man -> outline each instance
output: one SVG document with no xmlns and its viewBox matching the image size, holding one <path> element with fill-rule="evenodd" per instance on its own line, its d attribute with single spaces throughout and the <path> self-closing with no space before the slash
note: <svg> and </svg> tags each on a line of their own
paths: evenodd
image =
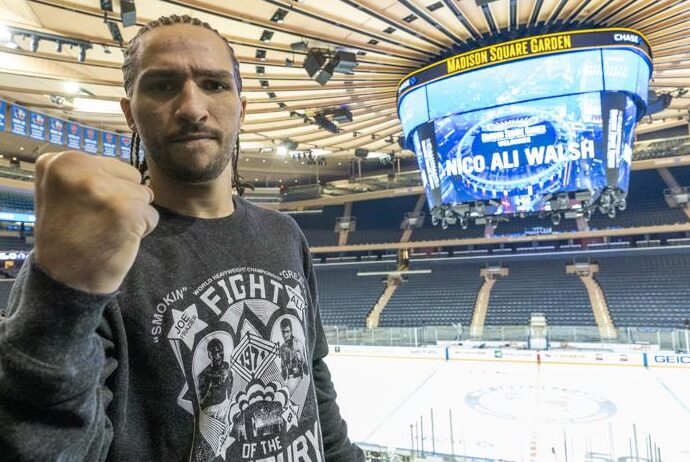
<svg viewBox="0 0 690 462">
<path fill-rule="evenodd" d="M 217 337 L 210 340 L 207 347 L 208 355 L 211 362 L 199 375 L 198 379 L 199 385 L 199 400 L 202 411 L 206 410 L 224 403 L 228 398 L 232 388 L 232 378 L 228 362 L 224 361 L 224 348 L 222 343 Z"/>
<path fill-rule="evenodd" d="M 325 358 L 327 348 L 317 304 L 316 284 L 307 243 L 294 221 L 281 214 L 254 206 L 232 194 L 233 185 L 241 194 L 243 187 L 236 171 L 238 138 L 246 106 L 234 51 L 210 26 L 186 16 L 169 16 L 144 26 L 126 49 L 123 67 L 126 95 L 120 103 L 132 132 L 146 149 L 147 158 L 139 170 L 114 160 L 71 152 L 42 155 L 36 163 L 36 247 L 17 280 L 9 304 L 9 318 L 0 325 L 0 448 L 3 460 L 50 461 L 307 461 L 350 462 L 364 460 L 361 451 L 348 440 L 346 423 L 341 419 Z M 270 337 L 275 321 L 288 314 L 302 322 L 311 379 L 307 392 L 293 395 L 276 367 L 277 351 Z M 213 338 L 224 338 L 233 389 L 226 415 L 206 414 L 195 390 L 195 380 L 219 353 L 210 346 Z M 262 306 L 261 317 L 249 307 Z M 142 185 L 142 172 L 149 182 Z"/>
<path fill-rule="evenodd" d="M 280 348 L 281 368 L 283 379 L 299 379 L 308 374 L 308 368 L 304 356 L 304 347 L 301 341 L 293 336 L 292 324 L 289 318 L 285 318 L 280 322 L 281 331 L 284 341 Z"/>
</svg>

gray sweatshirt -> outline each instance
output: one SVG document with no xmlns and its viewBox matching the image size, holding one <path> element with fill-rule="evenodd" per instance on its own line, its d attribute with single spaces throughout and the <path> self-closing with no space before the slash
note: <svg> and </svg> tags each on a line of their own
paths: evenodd
<svg viewBox="0 0 690 462">
<path fill-rule="evenodd" d="M 318 308 L 316 281 L 307 242 L 295 222 L 285 215 L 258 207 L 236 197 L 234 214 L 221 219 L 196 219 L 159 208 L 160 222 L 155 231 L 143 240 L 136 261 L 117 293 L 96 296 L 76 290 L 49 277 L 29 257 L 14 286 L 6 320 L 0 324 L 0 461 L 170 461 L 353 462 L 365 460 L 361 451 L 348 440 L 346 423 L 341 418 L 326 362 L 327 346 Z"/>
</svg>

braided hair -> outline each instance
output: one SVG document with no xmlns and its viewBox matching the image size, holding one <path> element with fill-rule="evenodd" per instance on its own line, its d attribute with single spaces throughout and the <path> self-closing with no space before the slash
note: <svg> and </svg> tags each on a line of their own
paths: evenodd
<svg viewBox="0 0 690 462">
<path fill-rule="evenodd" d="M 136 75 L 140 43 L 140 38 L 149 31 L 158 27 L 179 24 L 187 24 L 202 27 L 215 33 L 226 45 L 229 51 L 233 68 L 238 95 L 242 92 L 242 83 L 238 61 L 233 49 L 219 32 L 207 23 L 187 15 L 169 15 L 150 22 L 141 27 L 124 51 L 124 58 L 122 68 L 124 80 L 124 88 L 127 95 L 131 99 L 133 92 L 133 86 Z M 141 139 L 139 133 L 133 133 L 132 140 L 132 147 L 130 155 L 130 164 L 139 170 L 142 175 L 142 183 L 146 182 L 149 178 L 146 156 L 142 159 L 139 158 Z M 246 188 L 254 189 L 253 185 L 245 182 L 238 172 L 238 162 L 240 151 L 239 135 L 238 135 L 232 157 L 232 166 L 233 172 L 232 185 L 237 191 L 238 195 L 242 196 Z"/>
</svg>

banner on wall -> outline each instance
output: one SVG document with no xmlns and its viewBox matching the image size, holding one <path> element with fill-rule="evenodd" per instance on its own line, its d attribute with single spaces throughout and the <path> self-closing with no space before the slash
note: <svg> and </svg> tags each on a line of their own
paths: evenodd
<svg viewBox="0 0 690 462">
<path fill-rule="evenodd" d="M 89 127 L 82 127 L 83 147 L 84 152 L 95 154 L 98 152 L 98 139 L 99 135 L 98 131 L 93 128 Z"/>
<path fill-rule="evenodd" d="M 0 131 L 4 131 L 6 127 L 6 115 L 5 117 L 6 107 L 7 103 L 4 101 L 0 101 Z"/>
<path fill-rule="evenodd" d="M 55 118 L 50 117 L 48 120 L 48 140 L 51 144 L 60 145 L 65 145 L 65 121 Z"/>
<path fill-rule="evenodd" d="M 81 150 L 81 133 L 80 126 L 75 123 L 69 122 L 66 124 L 67 132 L 67 146 L 74 149 Z"/>
<path fill-rule="evenodd" d="M 123 160 L 129 161 L 131 152 L 131 145 L 132 141 L 131 137 L 121 135 L 119 138 L 120 151 L 120 155 Z"/>
<path fill-rule="evenodd" d="M 104 156 L 112 157 L 116 157 L 117 136 L 113 133 L 104 131 L 102 134 L 102 138 L 103 152 Z"/>
<path fill-rule="evenodd" d="M 29 123 L 29 137 L 33 139 L 41 141 L 45 141 L 46 133 L 46 125 L 45 116 L 42 114 L 34 112 L 30 112 Z"/>
<path fill-rule="evenodd" d="M 11 116 L 11 132 L 17 135 L 23 136 L 27 136 L 27 110 L 21 106 L 11 105 L 10 118 Z"/>
</svg>

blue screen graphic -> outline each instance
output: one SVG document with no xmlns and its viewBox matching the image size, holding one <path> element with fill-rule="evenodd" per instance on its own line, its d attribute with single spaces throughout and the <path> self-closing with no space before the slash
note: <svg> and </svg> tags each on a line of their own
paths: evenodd
<svg viewBox="0 0 690 462">
<path fill-rule="evenodd" d="M 501 201 L 503 214 L 538 210 L 542 195 L 563 191 L 592 190 L 606 186 L 606 180 L 603 155 L 595 148 L 602 143 L 601 102 L 599 92 L 515 104 L 488 110 L 446 117 L 435 122 L 439 170 L 443 203 L 460 203 L 492 199 Z"/>
<path fill-rule="evenodd" d="M 399 112 L 405 137 L 416 153 L 430 208 L 442 204 L 456 204 L 480 201 L 492 201 L 499 204 L 496 214 L 544 211 L 544 197 L 562 192 L 590 191 L 593 198 L 605 187 L 618 187 L 627 192 L 635 124 L 644 114 L 651 70 L 647 57 L 632 49 L 600 48 L 524 59 L 457 74 L 431 82 L 403 94 L 399 102 Z M 608 93 L 622 95 L 613 104 L 605 97 Z"/>
<path fill-rule="evenodd" d="M 429 102 L 430 118 L 434 119 L 455 113 L 465 112 L 540 98 L 546 96 L 582 93 L 603 90 L 603 83 L 600 51 L 596 50 L 529 59 L 487 68 L 449 78 L 429 85 L 427 89 Z"/>
</svg>

